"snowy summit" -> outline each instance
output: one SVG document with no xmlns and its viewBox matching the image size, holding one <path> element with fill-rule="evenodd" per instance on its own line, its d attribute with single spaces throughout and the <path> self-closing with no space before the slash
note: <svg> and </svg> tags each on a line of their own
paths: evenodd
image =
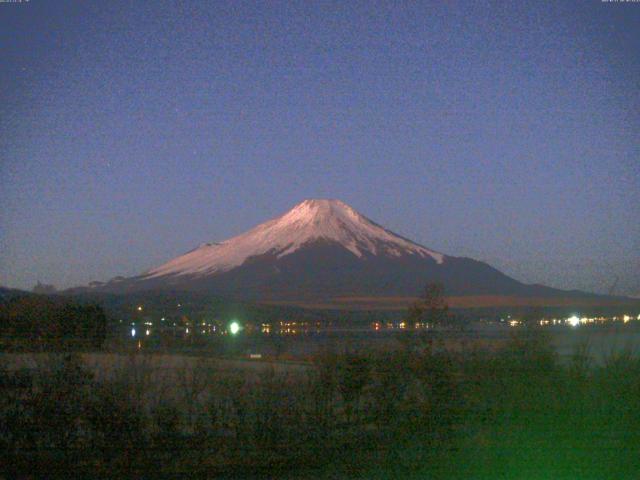
<svg viewBox="0 0 640 480">
<path fill-rule="evenodd" d="M 415 255 L 422 258 L 429 257 L 439 264 L 443 263 L 445 256 L 401 237 L 373 222 L 340 200 L 310 199 L 302 202 L 283 215 L 259 225 L 245 233 L 219 243 L 207 243 L 148 272 L 143 276 L 151 278 L 169 275 L 209 275 L 225 272 L 240 266 L 249 258 L 267 254 L 281 258 L 317 241 L 325 241 L 337 243 L 359 258 L 374 256 L 398 257 L 406 255 Z"/>
</svg>

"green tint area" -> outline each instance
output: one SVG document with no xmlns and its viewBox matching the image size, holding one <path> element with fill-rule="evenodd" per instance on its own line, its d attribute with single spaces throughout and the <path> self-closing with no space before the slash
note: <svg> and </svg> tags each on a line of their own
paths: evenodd
<svg viewBox="0 0 640 480">
<path fill-rule="evenodd" d="M 67 478 L 71 475 L 160 477 L 185 474 L 196 478 L 389 479 L 630 480 L 640 478 L 640 357 L 626 350 L 609 355 L 602 364 L 593 365 L 587 351 L 578 349 L 572 359 L 560 361 L 541 330 L 521 329 L 498 351 L 482 351 L 471 345 L 461 351 L 448 351 L 442 339 L 432 335 L 408 335 L 397 350 L 339 354 L 327 353 L 294 370 L 281 363 L 275 368 L 243 370 L 200 360 L 189 365 L 178 359 L 176 369 L 159 371 L 152 363 L 154 357 L 137 354 L 110 366 L 113 375 L 99 375 L 79 356 L 46 356 L 31 367 L 18 370 L 0 369 L 0 472 L 11 478 L 29 474 Z"/>
</svg>

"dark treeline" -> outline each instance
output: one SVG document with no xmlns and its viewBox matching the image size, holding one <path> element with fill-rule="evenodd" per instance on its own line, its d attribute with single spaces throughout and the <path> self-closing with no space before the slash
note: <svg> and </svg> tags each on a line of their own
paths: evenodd
<svg viewBox="0 0 640 480">
<path fill-rule="evenodd" d="M 40 349 L 54 350 L 61 349 L 68 350 L 76 347 L 97 349 L 101 347 L 107 335 L 107 318 L 102 308 L 94 304 L 81 304 L 62 297 L 51 297 L 39 295 L 23 295 L 6 299 L 0 303 L 0 332 L 1 344 L 4 349 L 23 349 L 27 350 Z"/>
<path fill-rule="evenodd" d="M 134 355 L 109 376 L 88 368 L 78 356 L 49 355 L 38 368 L 5 370 L 0 373 L 0 447 L 3 473 L 11 477 L 26 474 L 67 477 L 71 474 L 112 477 L 174 475 L 189 472 L 190 476 L 324 478 L 540 478 L 621 479 L 636 478 L 640 467 L 640 359 L 627 351 L 611 355 L 603 365 L 591 364 L 586 351 L 578 350 L 571 362 L 560 362 L 540 329 L 520 329 L 500 351 L 447 351 L 434 336 L 408 335 L 401 349 L 387 352 L 324 353 L 304 372 L 249 371 L 214 368 L 203 363 L 175 371 L 175 376 L 160 382 L 144 355 Z"/>
</svg>

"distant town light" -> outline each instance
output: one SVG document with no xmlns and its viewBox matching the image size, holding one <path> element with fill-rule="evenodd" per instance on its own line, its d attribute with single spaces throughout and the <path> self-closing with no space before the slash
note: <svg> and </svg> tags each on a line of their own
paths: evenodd
<svg viewBox="0 0 640 480">
<path fill-rule="evenodd" d="M 143 309 L 143 307 L 142 306 L 138 306 L 137 309 L 138 311 L 142 311 Z"/>
<path fill-rule="evenodd" d="M 136 333 L 136 329 L 134 328 L 132 328 L 131 331 L 131 336 L 134 337 L 135 337 Z"/>
<path fill-rule="evenodd" d="M 146 332 L 145 332 L 148 337 L 150 334 L 150 330 L 148 329 L 146 329 Z"/>
<path fill-rule="evenodd" d="M 236 335 L 239 331 L 240 330 L 240 326 L 237 321 L 236 323 L 235 321 L 231 323 L 229 327 L 230 332 L 232 335 Z"/>
<path fill-rule="evenodd" d="M 568 323 L 573 327 L 576 327 L 580 322 L 580 320 L 575 314 L 567 319 Z"/>
</svg>

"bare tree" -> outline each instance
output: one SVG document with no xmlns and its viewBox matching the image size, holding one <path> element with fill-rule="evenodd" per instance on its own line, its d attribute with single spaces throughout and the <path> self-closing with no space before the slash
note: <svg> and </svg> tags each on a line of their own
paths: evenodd
<svg viewBox="0 0 640 480">
<path fill-rule="evenodd" d="M 423 296 L 411 305 L 409 308 L 406 320 L 408 328 L 414 328 L 418 325 L 424 325 L 431 328 L 445 325 L 449 323 L 450 317 L 447 303 L 444 294 L 444 288 L 442 284 L 438 283 L 428 283 L 425 288 Z"/>
</svg>

